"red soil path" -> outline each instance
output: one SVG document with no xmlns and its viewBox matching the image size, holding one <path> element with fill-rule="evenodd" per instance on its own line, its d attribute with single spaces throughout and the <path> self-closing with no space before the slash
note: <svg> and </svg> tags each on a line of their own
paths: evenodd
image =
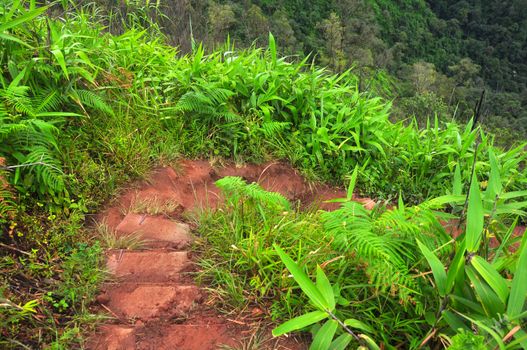
<svg viewBox="0 0 527 350">
<path fill-rule="evenodd" d="M 184 223 L 181 214 L 202 208 L 213 208 L 221 203 L 220 192 L 213 182 L 225 176 L 240 176 L 248 182 L 257 182 L 265 189 L 278 192 L 293 201 L 299 201 L 305 207 L 313 205 L 321 209 L 332 210 L 338 207 L 338 203 L 324 203 L 325 200 L 346 197 L 346 191 L 325 185 L 308 183 L 289 165 L 278 162 L 240 167 L 228 166 L 215 168 L 205 161 L 191 161 L 185 160 L 172 167 L 156 169 L 147 181 L 140 183 L 117 198 L 112 206 L 105 211 L 100 217 L 119 237 L 132 235 L 141 237 L 147 243 L 139 250 L 116 249 L 107 251 L 107 269 L 113 276 L 113 280 L 105 285 L 97 299 L 99 310 L 106 311 L 112 320 L 100 327 L 88 341 L 87 350 L 153 350 L 157 349 L 200 350 L 220 349 L 225 345 L 238 349 L 246 349 L 241 344 L 255 335 L 257 327 L 266 317 L 260 309 L 247 315 L 229 316 L 221 315 L 207 304 L 206 293 L 195 284 L 187 272 L 196 270 L 188 249 L 194 238 L 188 224 Z M 296 350 L 307 349 L 306 343 L 296 338 L 284 338 L 274 339 L 270 338 L 257 349 L 287 349 Z M 369 209 L 376 204 L 371 199 L 353 198 Z M 154 207 L 165 207 L 163 214 L 148 214 Z M 451 227 L 453 236 L 459 234 L 454 223 L 449 223 L 446 228 Z M 522 235 L 526 227 L 517 227 L 514 235 Z"/>
<path fill-rule="evenodd" d="M 161 168 L 154 172 L 149 180 L 122 194 L 101 218 L 117 236 L 140 235 L 147 244 L 140 250 L 108 250 L 107 255 L 107 269 L 114 276 L 113 280 L 105 285 L 97 299 L 98 305 L 108 313 L 112 320 L 98 328 L 95 335 L 90 338 L 87 348 L 92 350 L 165 349 L 194 350 L 205 350 L 220 349 L 222 344 L 242 349 L 241 343 L 255 334 L 254 325 L 259 323 L 264 315 L 234 319 L 219 314 L 206 305 L 206 295 L 185 272 L 191 271 L 195 268 L 187 250 L 193 239 L 189 225 L 179 221 L 182 213 L 205 207 L 216 207 L 220 202 L 219 190 L 214 186 L 214 181 L 226 176 L 239 176 L 250 182 L 257 182 L 265 189 L 281 193 L 291 200 L 298 200 L 305 206 L 314 204 L 324 209 L 334 209 L 336 204 L 323 203 L 323 200 L 346 197 L 345 191 L 327 186 L 307 183 L 292 167 L 280 162 L 241 167 L 229 166 L 214 169 L 207 161 L 182 161 L 174 168 Z M 281 338 L 266 342 L 258 349 L 307 349 L 306 344 L 294 338 Z M 153 207 L 170 208 L 161 215 L 148 215 Z M 368 199 L 358 199 L 371 208 L 375 203 Z"/>
</svg>

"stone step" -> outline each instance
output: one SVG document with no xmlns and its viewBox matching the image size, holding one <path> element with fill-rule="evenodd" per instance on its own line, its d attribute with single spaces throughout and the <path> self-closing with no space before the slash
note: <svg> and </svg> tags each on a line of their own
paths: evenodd
<svg viewBox="0 0 527 350">
<path fill-rule="evenodd" d="M 198 287 L 193 285 L 169 285 L 161 283 L 120 283 L 113 285 L 107 285 L 105 291 L 97 297 L 97 301 L 106 307 L 104 308 L 122 321 L 129 320 L 137 320 L 168 319 L 172 318 L 185 317 L 190 310 L 197 304 L 201 302 L 203 298 L 202 294 Z"/>
<path fill-rule="evenodd" d="M 174 324 L 166 326 L 161 332 L 157 331 L 155 336 L 151 336 L 147 333 L 137 341 L 136 350 L 149 350 L 153 349 L 160 350 L 171 350 L 175 349 L 182 350 L 214 350 L 221 349 L 225 346 L 236 347 L 240 345 L 240 335 L 230 329 L 224 324 L 198 324 L 194 325 L 184 324 Z"/>
<path fill-rule="evenodd" d="M 162 250 L 140 251 L 133 251 L 113 250 L 109 252 L 106 265 L 109 272 L 121 281 L 138 282 L 172 282 L 181 280 L 181 272 L 189 269 L 192 265 L 187 252 L 183 251 L 170 251 Z"/>
<path fill-rule="evenodd" d="M 172 247 L 181 249 L 189 245 L 192 241 L 192 236 L 188 225 L 170 220 L 161 216 L 151 216 L 140 214 L 128 213 L 116 228 L 117 233 L 121 235 L 127 235 L 134 234 L 139 232 L 148 247 Z"/>
<path fill-rule="evenodd" d="M 86 347 L 87 350 L 132 350 L 136 349 L 136 342 L 135 331 L 133 327 L 129 327 L 118 325 L 103 325 L 98 328 L 95 335 L 91 337 Z"/>
</svg>

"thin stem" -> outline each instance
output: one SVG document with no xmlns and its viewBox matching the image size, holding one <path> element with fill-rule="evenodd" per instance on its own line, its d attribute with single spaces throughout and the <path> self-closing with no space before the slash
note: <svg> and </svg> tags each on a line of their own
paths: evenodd
<svg viewBox="0 0 527 350">
<path fill-rule="evenodd" d="M 354 332 L 346 325 L 334 314 L 329 310 L 326 310 L 326 311 L 330 316 L 333 320 L 337 321 L 340 326 L 360 343 L 362 344 L 363 342 L 363 340 Z"/>
</svg>

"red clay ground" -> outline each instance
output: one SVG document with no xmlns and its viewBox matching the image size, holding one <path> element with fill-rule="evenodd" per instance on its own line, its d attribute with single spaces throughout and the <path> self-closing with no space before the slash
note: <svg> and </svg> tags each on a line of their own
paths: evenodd
<svg viewBox="0 0 527 350">
<path fill-rule="evenodd" d="M 107 269 L 115 279 L 105 285 L 97 299 L 100 308 L 106 311 L 112 319 L 108 324 L 101 326 L 88 342 L 87 348 L 92 350 L 165 349 L 194 350 L 211 350 L 226 345 L 236 348 L 255 340 L 256 333 L 262 332 L 266 341 L 259 345 L 257 349 L 307 349 L 306 343 L 294 338 L 272 339 L 266 326 L 257 331 L 265 315 L 254 315 L 222 316 L 205 304 L 206 296 L 185 272 L 193 270 L 193 264 L 187 250 L 193 239 L 189 226 L 181 221 L 182 214 L 200 208 L 215 208 L 220 202 L 219 190 L 214 186 L 214 181 L 226 176 L 239 176 L 250 182 L 257 182 L 265 189 L 282 193 L 290 200 L 299 202 L 304 206 L 315 205 L 324 209 L 334 209 L 337 205 L 322 202 L 329 199 L 346 197 L 346 191 L 324 185 L 308 183 L 291 166 L 279 162 L 240 167 L 230 166 L 214 168 L 207 161 L 181 161 L 174 169 L 169 167 L 157 169 L 148 180 L 123 193 L 100 218 L 119 238 L 134 236 L 145 240 L 141 250 L 112 249 L 107 252 Z M 360 199 L 368 208 L 376 204 L 368 199 Z"/>
</svg>

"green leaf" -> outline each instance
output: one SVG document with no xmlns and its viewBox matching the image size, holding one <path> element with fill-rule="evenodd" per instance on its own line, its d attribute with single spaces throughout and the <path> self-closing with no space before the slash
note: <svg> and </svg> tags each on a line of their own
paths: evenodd
<svg viewBox="0 0 527 350">
<path fill-rule="evenodd" d="M 432 270 L 433 276 L 438 289 L 439 295 L 443 297 L 446 295 L 447 287 L 447 276 L 444 265 L 441 262 L 432 251 L 429 250 L 426 246 L 416 239 L 416 240 L 421 251 L 426 259 Z"/>
<path fill-rule="evenodd" d="M 314 305 L 318 308 L 325 311 L 329 309 L 329 306 L 320 292 L 310 279 L 298 265 L 280 248 L 274 243 L 274 247 L 278 254 L 281 259 L 293 276 L 295 280 L 303 291 L 309 298 Z"/>
<path fill-rule="evenodd" d="M 351 176 L 347 191 L 347 198 L 348 200 L 352 200 L 355 187 L 357 179 L 358 174 L 359 166 L 357 165 L 354 170 Z"/>
<path fill-rule="evenodd" d="M 486 261 L 480 256 L 474 256 L 471 260 L 471 264 L 498 296 L 503 303 L 506 304 L 509 293 L 509 289 L 506 281 L 495 269 L 495 268 Z"/>
<path fill-rule="evenodd" d="M 361 330 L 369 333 L 373 333 L 373 332 L 372 328 L 360 321 L 356 319 L 346 319 L 344 322 L 344 324 L 352 328 Z"/>
<path fill-rule="evenodd" d="M 518 253 L 519 257 L 514 277 L 513 278 L 507 310 L 508 317 L 514 317 L 518 315 L 524 311 L 525 300 L 527 293 L 527 244 L 522 244 L 525 242 L 522 243 L 521 251 Z M 524 242 L 527 238 L 527 234 L 523 236 Z"/>
<path fill-rule="evenodd" d="M 352 338 L 350 334 L 346 333 L 345 333 L 343 334 L 342 334 L 334 340 L 331 344 L 329 348 L 329 350 L 345 350 L 353 338 Z"/>
<path fill-rule="evenodd" d="M 470 331 L 470 329 L 465 325 L 460 317 L 448 310 L 444 310 L 442 313 L 443 318 L 453 331 L 457 331 L 456 332 L 460 329 L 467 330 L 465 331 Z"/>
<path fill-rule="evenodd" d="M 491 263 L 496 269 L 496 264 L 499 260 L 500 257 L 504 250 L 508 249 L 509 244 L 509 240 L 512 235 L 517 224 L 519 219 L 517 216 L 509 228 L 501 241 L 500 246 L 495 251 L 495 253 Z"/>
<path fill-rule="evenodd" d="M 478 250 L 482 235 L 484 220 L 484 214 L 479 185 L 475 174 L 472 180 L 468 202 L 466 232 L 466 239 L 467 251 L 474 252 Z"/>
<path fill-rule="evenodd" d="M 461 195 L 462 193 L 462 181 L 459 164 L 457 164 L 455 168 L 453 186 L 453 190 L 452 194 L 455 195 Z"/>
<path fill-rule="evenodd" d="M 460 276 L 459 274 L 464 272 L 463 268 L 464 264 L 464 256 L 466 251 L 466 247 L 465 240 L 464 240 L 457 246 L 457 250 L 453 260 L 451 262 L 447 273 L 446 292 L 448 294 L 451 292 L 455 284 L 455 282 Z"/>
<path fill-rule="evenodd" d="M 501 350 L 505 350 L 505 345 L 502 340 L 500 335 L 497 333 L 491 328 L 484 324 L 484 323 L 460 313 L 457 313 L 461 316 L 465 318 L 479 327 L 492 336 Z"/>
<path fill-rule="evenodd" d="M 271 56 L 273 66 L 275 66 L 277 61 L 277 53 L 276 42 L 274 37 L 270 31 L 269 33 L 269 49 Z"/>
<path fill-rule="evenodd" d="M 294 318 L 288 321 L 275 328 L 272 332 L 273 336 L 279 336 L 294 331 L 299 330 L 311 325 L 324 319 L 328 317 L 328 314 L 322 311 L 314 311 L 304 315 Z"/>
<path fill-rule="evenodd" d="M 498 296 L 487 284 L 478 274 L 476 274 L 473 268 L 468 265 L 465 270 L 472 284 L 480 302 L 485 312 L 486 316 L 495 317 L 499 314 L 503 314 L 505 311 L 505 306 Z"/>
<path fill-rule="evenodd" d="M 501 195 L 500 198 L 505 199 L 512 199 L 514 198 L 527 196 L 527 190 L 522 190 L 524 191 L 518 191 L 508 192 Z"/>
<path fill-rule="evenodd" d="M 333 320 L 327 320 L 324 324 L 318 331 L 315 336 L 309 348 L 311 350 L 328 350 L 332 342 L 334 336 L 338 327 L 337 321 Z"/>
<path fill-rule="evenodd" d="M 65 75 L 68 80 L 69 78 L 69 73 L 66 64 L 64 56 L 62 52 L 59 48 L 58 48 L 51 50 L 51 51 L 58 63 Z"/>
<path fill-rule="evenodd" d="M 43 13 L 47 10 L 49 6 L 44 6 L 34 10 L 26 12 L 25 14 L 12 20 L 6 22 L 0 25 L 0 33 L 2 33 L 8 29 L 18 26 L 33 19 Z"/>
<path fill-rule="evenodd" d="M 32 47 L 30 45 L 18 38 L 9 34 L 1 33 L 0 34 L 0 39 L 11 41 L 18 43 L 26 47 L 31 49 Z"/>
<path fill-rule="evenodd" d="M 317 266 L 316 286 L 321 294 L 324 298 L 331 312 L 335 309 L 335 298 L 334 294 L 333 289 L 327 277 L 321 267 Z"/>
<path fill-rule="evenodd" d="M 376 344 L 374 340 L 368 336 L 364 334 L 359 334 L 358 336 L 364 340 L 366 340 L 365 341 L 370 349 L 373 350 L 380 350 L 380 347 Z"/>
<path fill-rule="evenodd" d="M 45 118 L 43 117 L 83 117 L 83 115 L 77 113 L 69 112 L 43 112 L 39 113 L 37 113 L 36 112 L 35 117 Z"/>
<path fill-rule="evenodd" d="M 500 194 L 502 189 L 499 164 L 493 151 L 492 148 L 489 148 L 489 154 L 490 170 L 490 174 L 487 186 L 486 195 L 487 199 L 494 200 L 496 196 Z"/>
</svg>

